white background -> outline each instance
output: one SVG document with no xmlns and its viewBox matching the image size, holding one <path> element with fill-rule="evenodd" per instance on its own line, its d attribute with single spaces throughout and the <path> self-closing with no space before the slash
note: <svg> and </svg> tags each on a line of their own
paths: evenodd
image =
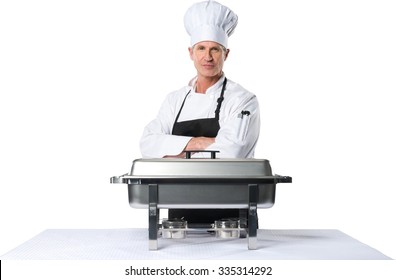
<svg viewBox="0 0 396 280">
<path fill-rule="evenodd" d="M 0 256 L 42 231 L 51 228 L 116 228 L 147 227 L 147 212 L 128 207 L 126 185 L 110 185 L 109 177 L 128 172 L 133 159 L 140 157 L 139 138 L 146 123 L 155 116 L 166 94 L 186 84 L 196 74 L 187 52 L 189 40 L 183 26 L 184 11 L 195 1 L 105 1 L 20 1 L 0 1 L 0 221 Z M 229 41 L 231 52 L 224 69 L 227 76 L 256 94 L 260 102 L 262 123 L 260 141 L 256 150 L 256 157 L 270 159 L 274 173 L 293 176 L 293 184 L 278 184 L 276 203 L 273 208 L 259 211 L 261 228 L 280 229 L 338 229 L 394 258 L 396 254 L 394 216 L 396 209 L 394 190 L 395 145 L 396 41 L 396 11 L 394 1 L 371 0 L 363 1 L 249 1 L 223 0 L 239 17 L 239 25 Z"/>
</svg>

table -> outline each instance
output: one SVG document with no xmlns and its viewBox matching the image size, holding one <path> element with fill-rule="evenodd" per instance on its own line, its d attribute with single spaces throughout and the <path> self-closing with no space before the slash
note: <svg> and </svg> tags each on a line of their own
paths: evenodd
<svg viewBox="0 0 396 280">
<path fill-rule="evenodd" d="M 248 250 L 246 246 L 246 239 L 219 239 L 207 233 L 190 234 L 184 239 L 158 239 L 158 251 L 148 251 L 148 229 L 48 229 L 0 257 L 3 260 L 152 260 L 165 259 L 200 260 L 217 259 L 230 260 L 234 259 L 245 260 L 373 260 L 389 260 L 390 258 L 377 250 L 355 239 L 336 229 L 301 229 L 281 230 L 261 229 L 257 230 L 257 250 Z"/>
</svg>

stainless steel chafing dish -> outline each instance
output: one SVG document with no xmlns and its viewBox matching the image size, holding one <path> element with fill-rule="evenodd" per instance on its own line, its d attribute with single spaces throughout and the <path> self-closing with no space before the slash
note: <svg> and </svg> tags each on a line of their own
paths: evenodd
<svg viewBox="0 0 396 280">
<path fill-rule="evenodd" d="M 167 158 L 155 159 L 134 159 L 130 173 L 110 178 L 111 183 L 122 183 L 128 185 L 128 193 L 130 206 L 134 208 L 149 208 L 149 250 L 156 250 L 158 246 L 157 234 L 162 233 L 165 238 L 184 238 L 186 232 L 200 230 L 188 228 L 186 220 L 185 226 L 174 228 L 170 222 L 159 223 L 159 210 L 172 208 L 209 209 L 246 209 L 247 214 L 247 222 L 242 223 L 238 221 L 233 223 L 227 220 L 215 221 L 210 229 L 205 228 L 201 230 L 215 232 L 217 237 L 225 237 L 248 236 L 248 249 L 256 249 L 258 219 L 257 218 L 257 208 L 271 208 L 275 201 L 276 183 L 292 183 L 292 178 L 288 176 L 273 175 L 269 161 L 265 159 L 223 159 L 215 158 L 215 151 L 211 151 L 211 158 L 191 159 L 189 152 L 186 159 Z"/>
</svg>

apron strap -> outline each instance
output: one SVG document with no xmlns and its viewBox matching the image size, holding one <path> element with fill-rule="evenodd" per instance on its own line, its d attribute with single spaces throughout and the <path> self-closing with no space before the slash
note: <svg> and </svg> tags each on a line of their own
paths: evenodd
<svg viewBox="0 0 396 280">
<path fill-rule="evenodd" d="M 224 95 L 225 89 L 227 82 L 227 78 L 225 78 L 223 84 L 221 93 L 220 97 L 217 100 L 217 107 L 215 111 L 215 119 L 218 120 L 219 120 L 219 116 L 221 105 L 224 99 Z"/>
<path fill-rule="evenodd" d="M 177 123 L 178 120 L 181 113 L 182 109 L 183 108 L 187 97 L 191 91 L 191 88 L 186 95 L 181 106 L 179 111 L 176 117 L 174 124 Z"/>
</svg>

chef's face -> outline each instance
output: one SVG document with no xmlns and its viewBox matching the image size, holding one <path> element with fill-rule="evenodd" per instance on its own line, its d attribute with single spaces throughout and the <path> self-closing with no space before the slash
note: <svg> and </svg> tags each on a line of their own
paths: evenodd
<svg viewBox="0 0 396 280">
<path fill-rule="evenodd" d="M 204 41 L 196 44 L 191 48 L 189 48 L 190 57 L 194 62 L 195 67 L 199 75 L 210 78 L 211 77 L 221 76 L 224 62 L 228 56 L 229 50 L 224 48 L 223 46 L 215 42 L 209 41 Z"/>
</svg>

